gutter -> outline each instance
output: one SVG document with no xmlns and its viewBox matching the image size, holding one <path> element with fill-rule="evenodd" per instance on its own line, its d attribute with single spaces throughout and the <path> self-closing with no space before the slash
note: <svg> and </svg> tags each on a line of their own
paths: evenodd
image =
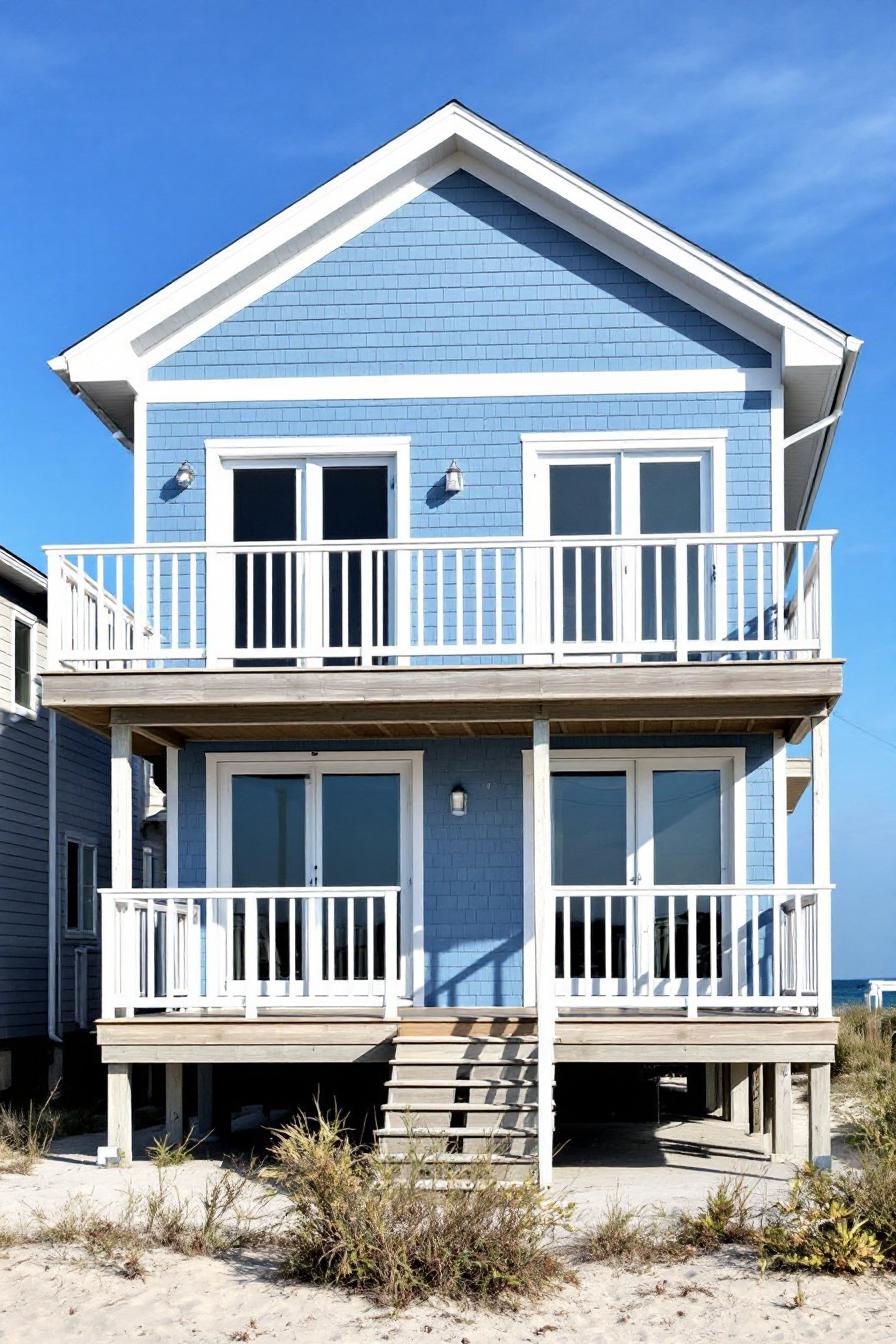
<svg viewBox="0 0 896 1344">
<path fill-rule="evenodd" d="M 50 1040 L 58 1045 L 63 1043 L 58 1031 L 58 935 L 59 915 L 57 893 L 57 716 L 55 710 L 48 710 L 48 979 L 47 1030 Z"/>
<path fill-rule="evenodd" d="M 825 432 L 820 449 L 816 456 L 811 478 L 805 494 L 796 525 L 798 530 L 806 529 L 827 463 L 860 350 L 863 343 L 857 338 L 848 335 L 845 343 L 844 356 L 829 415 L 819 422 L 818 427 L 825 426 Z M 805 430 L 791 437 L 791 441 L 807 435 Z"/>
</svg>

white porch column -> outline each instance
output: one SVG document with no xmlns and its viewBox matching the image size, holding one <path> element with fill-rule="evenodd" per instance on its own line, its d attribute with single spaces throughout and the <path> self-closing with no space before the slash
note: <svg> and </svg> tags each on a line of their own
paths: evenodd
<svg viewBox="0 0 896 1344">
<path fill-rule="evenodd" d="M 539 1182 L 543 1189 L 552 1183 L 553 1145 L 554 1036 L 555 1028 L 554 914 L 551 897 L 551 836 L 550 721 L 539 719 L 533 722 L 533 799 L 532 860 L 534 907 L 534 932 L 536 967 L 536 998 L 538 1045 L 538 1160 Z"/>
<path fill-rule="evenodd" d="M 180 748 L 169 746 L 166 750 L 166 823 L 165 839 L 166 843 L 166 886 L 174 888 L 179 887 L 179 798 L 178 785 Z"/>
<path fill-rule="evenodd" d="M 130 890 L 133 885 L 133 807 L 131 762 L 132 746 L 132 728 L 127 725 L 113 724 L 111 730 L 111 884 L 114 891 Z"/>
<path fill-rule="evenodd" d="M 830 846 L 829 733 L 829 717 L 813 719 L 811 739 L 812 757 L 812 882 L 821 886 L 829 886 L 831 881 Z M 817 955 L 818 1007 L 819 1017 L 832 1016 L 831 924 L 831 907 L 830 892 L 820 890 L 816 892 L 818 941 Z"/>
</svg>

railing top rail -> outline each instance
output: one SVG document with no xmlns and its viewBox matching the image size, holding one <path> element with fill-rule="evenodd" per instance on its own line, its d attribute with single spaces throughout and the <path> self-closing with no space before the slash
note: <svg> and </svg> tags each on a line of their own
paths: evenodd
<svg viewBox="0 0 896 1344">
<path fill-rule="evenodd" d="M 620 546 L 673 546 L 677 542 L 686 544 L 782 542 L 788 544 L 838 537 L 837 530 L 814 529 L 801 531 L 760 531 L 665 533 L 633 535 L 612 534 L 566 535 L 559 537 L 533 537 L 493 535 L 453 537 L 437 536 L 421 536 L 405 539 L 352 540 L 320 542 L 303 541 L 244 543 L 216 543 L 203 540 L 149 543 L 47 545 L 42 548 L 48 556 L 68 556 L 143 555 L 200 553 L 223 554 L 318 552 L 384 550 L 395 551 L 485 549 L 518 547 L 531 548 L 583 545 Z"/>
<path fill-rule="evenodd" d="M 138 900 L 195 899 L 296 898 L 301 899 L 324 898 L 324 899 L 377 897 L 400 893 L 399 886 L 285 887 L 177 887 L 150 887 L 123 889 L 101 888 L 99 894 L 101 898 L 107 897 L 117 901 Z"/>
<path fill-rule="evenodd" d="M 735 884 L 652 885 L 568 885 L 552 884 L 552 892 L 559 896 L 652 896 L 671 897 L 692 895 L 703 896 L 739 896 L 743 895 L 780 896 L 814 895 L 821 892 L 832 892 L 836 887 L 832 884 L 811 884 L 783 885 L 755 883 L 739 885 Z"/>
</svg>

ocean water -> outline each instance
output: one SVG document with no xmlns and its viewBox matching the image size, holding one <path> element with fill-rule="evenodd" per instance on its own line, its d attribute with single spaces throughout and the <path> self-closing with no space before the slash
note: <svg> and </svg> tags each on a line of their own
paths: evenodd
<svg viewBox="0 0 896 1344">
<path fill-rule="evenodd" d="M 837 1008 L 864 1002 L 869 983 L 867 979 L 838 980 L 834 979 L 832 983 L 833 1009 L 836 1013 Z M 896 995 L 888 994 L 885 997 L 885 1006 L 890 1007 L 896 1005 Z"/>
</svg>

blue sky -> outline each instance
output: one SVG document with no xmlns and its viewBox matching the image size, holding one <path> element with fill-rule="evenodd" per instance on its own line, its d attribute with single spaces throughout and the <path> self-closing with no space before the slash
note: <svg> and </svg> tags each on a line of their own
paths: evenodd
<svg viewBox="0 0 896 1344">
<path fill-rule="evenodd" d="M 43 542 L 124 541 L 131 533 L 130 458 L 48 372 L 45 359 L 453 97 L 866 341 L 813 522 L 841 529 L 835 552 L 835 645 L 849 661 L 846 692 L 832 732 L 836 976 L 896 975 L 896 696 L 896 553 L 893 431 L 896 204 L 896 11 L 891 0 L 797 3 L 531 3 L 527 0 L 459 0 L 453 5 L 292 2 L 244 0 L 15 4 L 0 9 L 0 248 L 3 299 L 0 541 L 39 564 Z M 793 878 L 804 877 L 808 812 L 793 818 Z"/>
</svg>

